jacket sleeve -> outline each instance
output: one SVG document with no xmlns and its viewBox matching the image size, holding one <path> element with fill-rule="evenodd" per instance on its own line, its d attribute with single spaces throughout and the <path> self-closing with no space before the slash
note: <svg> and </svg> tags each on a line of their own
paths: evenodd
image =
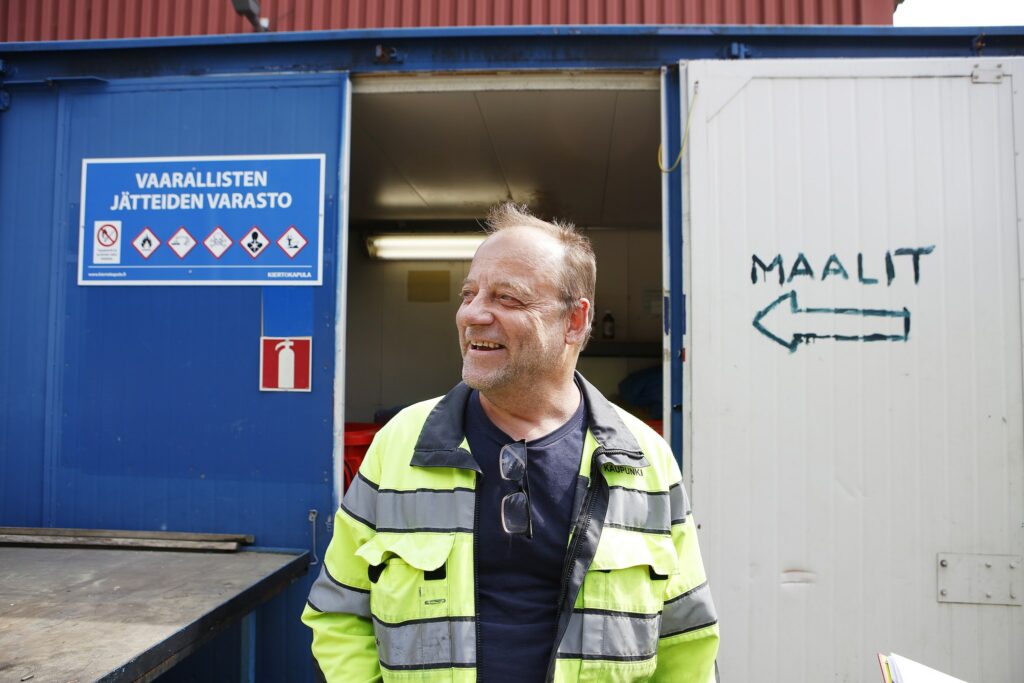
<svg viewBox="0 0 1024 683">
<path fill-rule="evenodd" d="M 697 540 L 696 530 L 686 493 L 679 478 L 678 469 L 671 460 L 677 482 L 670 489 L 672 516 L 672 536 L 679 560 L 679 573 L 666 581 L 666 593 L 661 625 L 656 671 L 652 680 L 661 683 L 714 683 L 717 679 L 716 659 L 719 645 L 719 630 L 717 616 L 706 577 Z"/>
<path fill-rule="evenodd" d="M 373 537 L 375 530 L 377 485 L 380 469 L 379 453 L 383 451 L 383 434 L 379 433 L 369 450 L 359 472 L 350 485 L 335 516 L 334 533 L 324 557 L 320 574 L 312 587 L 301 620 L 313 630 L 312 652 L 328 683 L 365 683 L 382 680 L 370 611 L 370 584 L 367 562 L 356 555 L 355 551 Z"/>
</svg>

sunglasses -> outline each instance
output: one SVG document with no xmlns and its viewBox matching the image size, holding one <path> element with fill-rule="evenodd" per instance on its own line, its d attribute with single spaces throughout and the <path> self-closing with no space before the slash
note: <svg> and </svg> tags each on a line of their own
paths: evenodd
<svg viewBox="0 0 1024 683">
<path fill-rule="evenodd" d="M 502 447 L 499 458 L 500 474 L 503 479 L 517 485 L 520 489 L 503 497 L 501 503 L 501 521 L 504 531 L 511 535 L 524 535 L 528 538 L 532 538 L 532 521 L 529 498 L 527 492 L 527 450 L 525 442 L 513 442 Z"/>
</svg>

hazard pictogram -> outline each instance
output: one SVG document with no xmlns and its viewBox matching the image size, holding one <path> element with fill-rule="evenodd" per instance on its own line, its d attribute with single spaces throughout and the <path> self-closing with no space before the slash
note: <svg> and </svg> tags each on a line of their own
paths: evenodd
<svg viewBox="0 0 1024 683">
<path fill-rule="evenodd" d="M 254 226 L 247 231 L 245 236 L 241 241 L 247 253 L 254 259 L 262 253 L 270 243 L 268 239 L 257 226 Z"/>
<path fill-rule="evenodd" d="M 197 242 L 193 236 L 182 225 L 174 234 L 168 242 L 171 249 L 182 259 L 194 248 Z"/>
<path fill-rule="evenodd" d="M 104 247 L 113 247 L 117 242 L 119 235 L 119 231 L 117 227 L 110 223 L 106 223 L 99 226 L 96 233 L 97 242 Z"/>
<path fill-rule="evenodd" d="M 149 258 L 161 244 L 160 240 L 156 236 L 148 227 L 145 227 L 132 242 L 132 245 L 141 256 L 145 259 Z"/>
<path fill-rule="evenodd" d="M 93 264 L 120 264 L 121 256 L 121 221 L 117 220 L 94 221 Z"/>
<path fill-rule="evenodd" d="M 308 242 L 300 232 L 294 226 L 290 226 L 281 236 L 277 241 L 278 246 L 292 259 L 305 247 Z"/>
<path fill-rule="evenodd" d="M 204 246 L 208 249 L 215 258 L 220 259 L 221 257 L 233 243 L 230 238 L 220 226 L 217 226 L 206 238 L 203 242 Z"/>
</svg>

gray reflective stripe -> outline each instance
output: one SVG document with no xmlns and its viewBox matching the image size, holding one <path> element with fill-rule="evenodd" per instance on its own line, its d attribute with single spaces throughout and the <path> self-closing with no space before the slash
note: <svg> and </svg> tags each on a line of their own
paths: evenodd
<svg viewBox="0 0 1024 683">
<path fill-rule="evenodd" d="M 613 486 L 609 488 L 609 501 L 605 521 L 606 526 L 651 533 L 667 534 L 671 533 L 671 514 L 670 497 L 667 492 L 648 492 Z"/>
<path fill-rule="evenodd" d="M 699 629 L 717 623 L 717 615 L 708 585 L 706 582 L 664 603 L 661 636 L 666 637 Z"/>
<path fill-rule="evenodd" d="M 671 522 L 673 525 L 683 523 L 691 513 L 690 504 L 686 492 L 681 483 L 677 483 L 669 489 L 669 495 L 671 503 Z"/>
<path fill-rule="evenodd" d="M 570 618 L 569 626 L 558 648 L 558 658 L 599 659 L 621 661 L 632 661 L 650 659 L 657 653 L 659 614 L 640 614 L 589 609 L 574 610 Z"/>
<path fill-rule="evenodd" d="M 320 612 L 345 613 L 370 618 L 370 591 L 343 584 L 332 577 L 324 566 L 310 590 L 308 601 L 313 608 Z"/>
<path fill-rule="evenodd" d="M 377 492 L 377 486 L 364 477 L 361 472 L 353 479 L 343 497 L 341 507 L 348 514 L 371 528 L 376 528 Z"/>
<path fill-rule="evenodd" d="M 381 666 L 390 669 L 418 669 L 460 667 L 473 667 L 476 663 L 475 620 L 471 617 L 444 619 L 411 620 L 397 624 L 390 624 L 373 617 L 374 629 L 378 645 L 378 653 Z"/>
<path fill-rule="evenodd" d="M 420 489 L 413 491 L 398 491 L 381 489 L 378 493 L 377 508 L 377 531 L 461 531 L 472 532 L 474 524 L 474 492 L 469 489 L 440 490 Z"/>
<path fill-rule="evenodd" d="M 469 489 L 438 490 L 434 489 L 420 489 L 405 491 L 379 488 L 358 474 L 343 498 L 342 507 L 348 514 L 379 532 L 444 531 L 472 531 L 474 519 L 474 492 Z"/>
</svg>

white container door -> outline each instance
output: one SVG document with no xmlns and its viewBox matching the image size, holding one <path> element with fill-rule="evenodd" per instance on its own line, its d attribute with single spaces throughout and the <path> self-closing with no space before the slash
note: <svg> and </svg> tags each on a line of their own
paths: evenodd
<svg viewBox="0 0 1024 683">
<path fill-rule="evenodd" d="M 684 200 L 688 329 L 685 468 L 721 622 L 723 681 L 880 681 L 875 652 L 895 652 L 972 682 L 1024 682 L 1024 428 L 1022 424 L 1021 219 L 1024 200 L 1024 59 L 698 61 L 686 63 L 682 112 L 692 111 Z"/>
</svg>

